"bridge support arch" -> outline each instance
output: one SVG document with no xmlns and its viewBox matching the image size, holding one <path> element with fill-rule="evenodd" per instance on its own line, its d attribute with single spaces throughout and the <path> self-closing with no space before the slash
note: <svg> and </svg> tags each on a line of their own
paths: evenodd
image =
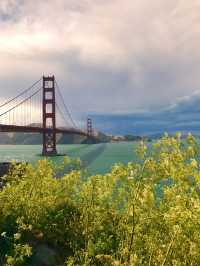
<svg viewBox="0 0 200 266">
<path fill-rule="evenodd" d="M 43 155 L 48 156 L 57 155 L 56 142 L 56 111 L 55 90 L 55 78 L 54 76 L 46 77 L 43 76 L 43 149 L 42 153 Z"/>
</svg>

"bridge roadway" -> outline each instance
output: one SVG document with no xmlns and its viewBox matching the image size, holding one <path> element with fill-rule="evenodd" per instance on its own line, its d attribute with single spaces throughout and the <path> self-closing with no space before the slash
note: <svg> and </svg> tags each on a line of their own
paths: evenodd
<svg viewBox="0 0 200 266">
<path fill-rule="evenodd" d="M 44 129 L 44 128 L 37 126 L 22 126 L 10 125 L 6 125 L 0 124 L 0 132 L 8 132 L 8 133 L 12 132 L 29 133 L 43 133 L 44 131 L 49 132 L 47 131 L 51 131 L 51 128 Z M 87 136 L 89 135 L 85 132 L 78 129 L 72 128 L 56 128 L 56 132 L 57 134 L 61 133 L 66 134 L 74 134 L 89 137 L 93 137 L 91 136 Z"/>
</svg>

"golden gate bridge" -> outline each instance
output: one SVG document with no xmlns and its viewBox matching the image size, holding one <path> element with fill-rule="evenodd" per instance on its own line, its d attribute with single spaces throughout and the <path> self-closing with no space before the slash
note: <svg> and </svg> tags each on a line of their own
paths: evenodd
<svg viewBox="0 0 200 266">
<path fill-rule="evenodd" d="M 71 134 L 80 135 L 90 139 L 95 139 L 92 126 L 92 121 L 89 117 L 87 120 L 87 129 L 80 129 L 76 124 L 64 100 L 60 89 L 54 76 L 44 76 L 16 96 L 6 101 L 0 105 L 0 132 L 11 132 L 34 133 L 41 133 L 43 136 L 43 145 L 42 154 L 46 156 L 57 155 L 56 139 L 56 135 L 60 133 L 65 134 Z M 59 120 L 60 125 L 56 125 L 58 120 Z"/>
</svg>

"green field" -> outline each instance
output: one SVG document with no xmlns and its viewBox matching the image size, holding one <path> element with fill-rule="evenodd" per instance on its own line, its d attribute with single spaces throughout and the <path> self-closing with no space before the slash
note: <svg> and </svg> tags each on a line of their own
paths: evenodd
<svg viewBox="0 0 200 266">
<path fill-rule="evenodd" d="M 119 162 L 123 163 L 127 163 L 134 159 L 134 148 L 136 145 L 136 143 L 128 142 L 122 142 L 120 143 L 110 143 L 91 145 L 83 144 L 85 145 L 58 145 L 58 152 L 69 156 L 75 158 L 79 157 L 87 168 L 89 172 L 93 174 L 100 173 L 106 173 L 111 169 L 112 165 Z M 27 161 L 33 163 L 39 159 L 44 158 L 40 155 L 41 151 L 41 146 L 35 145 L 0 145 L 0 161 L 2 162 L 15 160 L 20 161 Z M 63 158 L 61 155 L 56 157 L 52 157 L 52 159 L 55 163 L 59 163 Z"/>
</svg>

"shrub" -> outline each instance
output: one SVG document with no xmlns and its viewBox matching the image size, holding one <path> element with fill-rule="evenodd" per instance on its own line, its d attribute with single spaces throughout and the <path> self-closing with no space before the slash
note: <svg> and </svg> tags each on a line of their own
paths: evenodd
<svg viewBox="0 0 200 266">
<path fill-rule="evenodd" d="M 32 249 L 33 257 L 35 246 L 42 242 L 53 248 L 59 253 L 66 265 L 175 265 L 191 265 L 198 266 L 200 262 L 200 238 L 199 234 L 200 228 L 200 175 L 198 159 L 199 153 L 198 141 L 190 134 L 185 141 L 181 140 L 181 136 L 171 137 L 165 135 L 162 139 L 151 145 L 146 146 L 142 141 L 137 150 L 137 159 L 125 166 L 121 164 L 115 165 L 109 174 L 92 176 L 86 179 L 82 170 L 72 170 L 63 177 L 55 180 L 55 170 L 52 164 L 46 160 L 38 162 L 36 166 L 26 165 L 25 169 L 19 176 L 17 167 L 7 178 L 7 185 L 0 193 L 0 233 L 12 238 L 19 233 L 19 219 L 23 224 L 17 244 L 21 245 L 19 249 L 22 255 L 21 265 L 31 265 L 30 254 Z M 6 255 L 12 258 L 16 253 L 14 240 L 6 244 L 3 235 L 0 241 L 1 260 L 6 264 Z"/>
</svg>

